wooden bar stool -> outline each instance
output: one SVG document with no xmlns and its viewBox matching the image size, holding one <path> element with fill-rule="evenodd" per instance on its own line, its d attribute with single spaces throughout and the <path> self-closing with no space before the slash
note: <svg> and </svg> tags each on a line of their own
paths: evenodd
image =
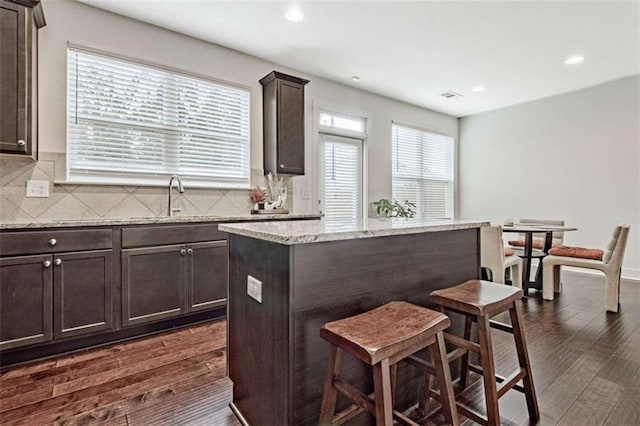
<svg viewBox="0 0 640 426">
<path fill-rule="evenodd" d="M 391 426 L 394 418 L 411 425 L 418 424 L 393 408 L 397 362 L 429 346 L 434 362 L 434 368 L 441 390 L 439 398 L 443 405 L 445 418 L 450 424 L 459 425 L 449 367 L 446 361 L 446 350 L 442 331 L 450 325 L 450 319 L 442 313 L 404 302 L 391 302 L 370 311 L 354 316 L 325 324 L 320 331 L 320 336 L 331 344 L 330 361 L 325 383 L 320 416 L 320 425 L 341 424 L 366 410 L 375 416 L 377 425 Z M 366 395 L 337 377 L 341 369 L 343 351 L 348 353 L 365 363 L 373 367 L 374 394 Z M 334 416 L 338 391 L 355 402 L 352 406 Z"/>
<path fill-rule="evenodd" d="M 435 304 L 440 311 L 444 309 L 465 315 L 465 328 L 463 338 L 445 333 L 445 340 L 459 347 L 447 355 L 447 362 L 462 358 L 460 382 L 463 388 L 467 386 L 469 370 L 482 375 L 483 379 L 487 414 L 486 418 L 480 414 L 458 402 L 457 407 L 461 414 L 481 424 L 500 425 L 500 419 L 498 399 L 510 389 L 513 388 L 525 394 L 530 419 L 535 422 L 540 419 L 538 404 L 522 324 L 522 320 L 517 301 L 522 297 L 523 293 L 521 289 L 479 280 L 471 280 L 462 284 L 446 289 L 434 291 L 429 296 L 429 300 Z M 492 347 L 490 327 L 513 334 L 520 368 L 506 378 L 496 375 Z M 512 325 L 504 324 L 490 319 L 492 316 L 509 310 Z M 431 392 L 428 378 L 425 382 L 426 393 L 422 395 L 420 403 L 421 409 L 425 410 L 425 406 Z M 481 366 L 469 364 L 469 351 L 479 353 Z M 477 321 L 479 342 L 470 341 L 472 323 Z M 523 387 L 517 384 L 522 379 Z M 501 383 L 499 388 L 496 383 Z"/>
</svg>

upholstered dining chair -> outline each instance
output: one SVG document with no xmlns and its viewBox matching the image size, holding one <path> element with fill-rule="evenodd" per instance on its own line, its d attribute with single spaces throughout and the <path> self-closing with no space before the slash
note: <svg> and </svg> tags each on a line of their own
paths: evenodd
<svg viewBox="0 0 640 426">
<path fill-rule="evenodd" d="M 627 242 L 629 229 L 629 225 L 620 225 L 615 227 L 611 238 L 603 255 L 601 250 L 602 259 L 598 260 L 599 255 L 592 255 L 599 250 L 570 247 L 560 247 L 550 250 L 549 255 L 543 259 L 543 300 L 554 300 L 554 291 L 559 291 L 560 266 L 568 266 L 600 270 L 606 275 L 606 310 L 612 312 L 618 312 L 620 296 L 620 280 L 622 263 Z"/>
<path fill-rule="evenodd" d="M 525 218 L 518 221 L 519 224 L 530 225 L 544 225 L 565 226 L 565 220 L 549 219 L 531 219 Z M 544 249 L 545 233 L 537 234 L 533 233 L 533 248 L 540 250 Z M 558 246 L 563 244 L 564 233 L 562 231 L 552 232 L 552 246 Z M 518 240 L 508 240 L 509 245 L 516 247 L 524 247 L 525 243 L 525 234 L 518 234 Z"/>
<path fill-rule="evenodd" d="M 504 244 L 502 236 L 502 226 L 496 225 L 481 228 L 481 267 L 485 268 L 491 271 L 492 281 L 495 283 L 505 284 L 505 270 L 510 268 L 513 285 L 522 289 L 522 276 L 523 260 L 512 251 L 505 252 Z"/>
</svg>

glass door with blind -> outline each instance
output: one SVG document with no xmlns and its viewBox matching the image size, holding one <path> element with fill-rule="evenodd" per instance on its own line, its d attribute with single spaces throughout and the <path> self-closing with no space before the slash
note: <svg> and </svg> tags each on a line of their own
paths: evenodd
<svg viewBox="0 0 640 426">
<path fill-rule="evenodd" d="M 351 227 L 360 225 L 363 217 L 363 186 L 362 182 L 363 170 L 363 143 L 361 139 L 325 134 L 320 134 L 320 211 L 324 214 L 327 224 Z"/>
</svg>

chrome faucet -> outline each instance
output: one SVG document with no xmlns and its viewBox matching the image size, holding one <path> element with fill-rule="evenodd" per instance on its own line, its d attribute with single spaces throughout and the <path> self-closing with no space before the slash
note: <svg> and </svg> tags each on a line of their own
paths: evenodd
<svg viewBox="0 0 640 426">
<path fill-rule="evenodd" d="M 177 175 L 172 175 L 169 181 L 168 192 L 169 190 L 168 197 L 168 216 L 173 216 L 173 213 L 181 211 L 181 207 L 173 207 L 172 197 L 172 193 L 173 183 L 174 179 L 177 180 L 179 193 L 184 193 L 185 190 L 180 177 Z"/>
</svg>

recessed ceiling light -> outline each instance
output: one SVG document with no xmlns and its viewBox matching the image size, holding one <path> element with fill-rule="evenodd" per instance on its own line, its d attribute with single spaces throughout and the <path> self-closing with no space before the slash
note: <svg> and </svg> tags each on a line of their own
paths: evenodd
<svg viewBox="0 0 640 426">
<path fill-rule="evenodd" d="M 565 64 L 570 65 L 578 64 L 584 61 L 584 56 L 580 55 L 573 55 L 569 57 L 564 61 Z"/>
<path fill-rule="evenodd" d="M 301 10 L 297 9 L 290 9 L 285 15 L 286 19 L 292 22 L 299 22 L 304 19 L 304 14 Z"/>
<path fill-rule="evenodd" d="M 358 76 L 352 76 L 351 79 L 352 81 L 356 82 L 360 80 L 360 77 Z"/>
<path fill-rule="evenodd" d="M 477 86 L 472 88 L 472 92 L 481 92 L 485 90 L 486 89 L 482 86 Z"/>
</svg>

